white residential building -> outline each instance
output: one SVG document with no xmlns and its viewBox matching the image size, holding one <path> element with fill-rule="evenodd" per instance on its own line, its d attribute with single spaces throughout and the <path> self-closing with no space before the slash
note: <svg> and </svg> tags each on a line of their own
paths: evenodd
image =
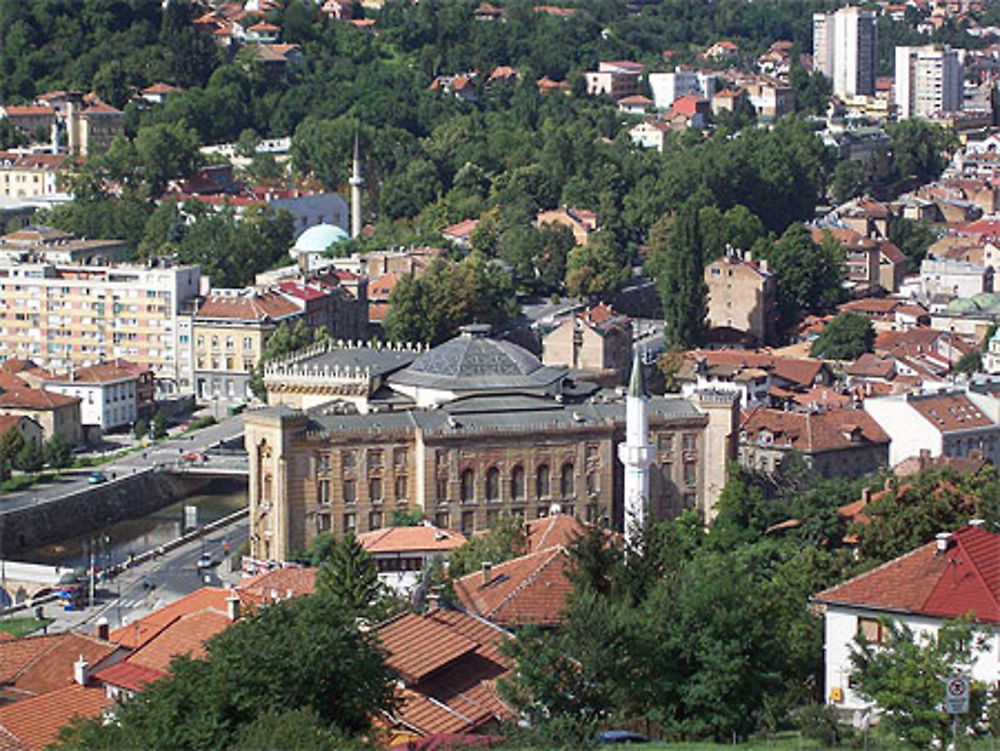
<svg viewBox="0 0 1000 751">
<path fill-rule="evenodd" d="M 833 94 L 840 96 L 875 95 L 875 62 L 877 31 L 877 21 L 875 12 L 848 6 L 829 14 L 814 14 L 813 19 L 814 41 L 814 69 L 833 79 Z"/>
<path fill-rule="evenodd" d="M 957 51 L 941 45 L 926 45 L 915 47 L 900 46 L 895 48 L 895 101 L 898 107 L 898 118 L 903 119 L 914 117 L 926 118 L 939 113 L 960 111 L 963 106 L 963 72 Z"/>
<path fill-rule="evenodd" d="M 103 432 L 132 425 L 138 418 L 138 377 L 134 371 L 121 367 L 112 361 L 70 371 L 68 374 L 43 381 L 43 388 L 47 391 L 79 397 L 81 401 L 81 421 L 84 426 L 96 426 Z"/>
<path fill-rule="evenodd" d="M 685 70 L 678 67 L 672 72 L 655 72 L 647 74 L 647 79 L 651 90 L 655 107 L 661 110 L 668 110 L 677 98 L 687 95 L 696 95 L 711 99 L 718 88 L 718 81 L 717 74 L 712 71 Z"/>
<path fill-rule="evenodd" d="M 422 580 L 424 573 L 437 558 L 446 567 L 449 553 L 465 544 L 468 540 L 461 532 L 439 528 L 427 522 L 419 526 L 388 527 L 359 534 L 357 538 L 358 542 L 373 559 L 381 582 L 400 596 L 409 596 Z"/>
<path fill-rule="evenodd" d="M 942 392 L 931 394 L 904 394 L 865 399 L 863 408 L 891 438 L 889 461 L 892 466 L 925 450 L 932 456 L 965 457 L 977 450 L 986 459 L 996 464 L 998 459 L 998 440 L 1000 433 L 997 423 L 964 392 Z"/>
<path fill-rule="evenodd" d="M 993 291 L 993 268 L 980 266 L 966 262 L 947 259 L 926 258 L 921 262 L 920 273 L 920 287 L 924 296 L 931 298 L 937 295 L 965 298 Z"/>
<path fill-rule="evenodd" d="M 934 640 L 945 619 L 956 619 L 973 612 L 976 631 L 983 641 L 974 640 L 972 664 L 959 667 L 961 673 L 988 686 L 996 686 L 1000 677 L 1000 638 L 996 632 L 1000 611 L 996 588 L 983 580 L 982 571 L 995 571 L 1000 564 L 1000 535 L 989 532 L 978 521 L 953 533 L 940 533 L 936 539 L 886 564 L 815 595 L 811 600 L 824 611 L 825 696 L 827 702 L 856 725 L 861 725 L 872 706 L 853 690 L 852 675 L 854 668 L 851 658 L 857 636 L 862 633 L 870 643 L 879 644 L 888 638 L 888 630 L 879 620 L 884 619 L 909 628 L 920 642 Z"/>
</svg>

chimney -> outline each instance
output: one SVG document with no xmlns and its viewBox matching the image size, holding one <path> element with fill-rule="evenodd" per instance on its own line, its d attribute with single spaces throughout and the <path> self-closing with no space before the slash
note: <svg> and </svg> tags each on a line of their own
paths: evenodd
<svg viewBox="0 0 1000 751">
<path fill-rule="evenodd" d="M 78 659 L 73 665 L 74 671 L 74 678 L 75 682 L 82 686 L 86 686 L 89 681 L 89 670 L 90 666 L 81 653 Z"/>
<path fill-rule="evenodd" d="M 290 588 L 286 588 L 285 599 L 287 600 L 291 600 L 294 596 L 294 589 Z"/>
<path fill-rule="evenodd" d="M 94 631 L 95 638 L 106 641 L 109 639 L 109 625 L 107 617 L 100 617 L 96 623 Z"/>
<path fill-rule="evenodd" d="M 985 520 L 980 518 L 969 519 L 968 526 L 975 528 L 983 528 L 985 525 Z"/>
<path fill-rule="evenodd" d="M 437 588 L 431 588 L 427 594 L 427 611 L 430 612 L 440 609 L 440 594 Z"/>
<path fill-rule="evenodd" d="M 767 259 L 760 259 L 758 263 L 759 268 L 761 272 L 765 273 L 769 273 L 769 265 Z"/>
<path fill-rule="evenodd" d="M 937 554 L 943 554 L 952 546 L 952 535 L 948 532 L 943 532 L 935 535 L 937 550 Z"/>
<path fill-rule="evenodd" d="M 487 586 L 491 582 L 492 576 L 492 570 L 493 564 L 485 560 L 482 564 L 482 586 Z"/>
<path fill-rule="evenodd" d="M 861 500 L 863 505 L 867 505 L 871 499 L 871 492 L 870 488 L 866 487 L 862 489 L 861 496 Z"/>
<path fill-rule="evenodd" d="M 230 594 L 226 599 L 227 613 L 230 622 L 236 622 L 240 617 L 240 600 L 235 591 L 231 589 Z"/>
</svg>

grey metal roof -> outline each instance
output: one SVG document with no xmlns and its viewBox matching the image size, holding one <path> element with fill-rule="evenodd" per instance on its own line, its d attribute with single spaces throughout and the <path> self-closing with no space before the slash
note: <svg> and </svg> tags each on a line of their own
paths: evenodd
<svg viewBox="0 0 1000 751">
<path fill-rule="evenodd" d="M 364 347 L 332 347 L 327 351 L 297 362 L 296 366 L 321 369 L 325 367 L 333 368 L 368 369 L 372 376 L 381 376 L 401 369 L 412 363 L 419 353 L 412 350 L 397 350 L 389 348 Z"/>
</svg>

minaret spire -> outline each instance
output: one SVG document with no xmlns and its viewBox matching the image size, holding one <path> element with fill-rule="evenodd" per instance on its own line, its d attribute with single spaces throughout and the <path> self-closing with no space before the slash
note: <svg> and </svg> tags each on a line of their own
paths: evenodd
<svg viewBox="0 0 1000 751">
<path fill-rule="evenodd" d="M 647 506 L 649 499 L 649 467 L 652 462 L 653 451 L 649 441 L 648 418 L 648 399 L 639 351 L 635 349 L 626 400 L 626 441 L 618 446 L 619 457 L 624 467 L 624 529 L 627 546 L 631 548 L 638 541 L 645 526 Z"/>
<path fill-rule="evenodd" d="M 351 222 L 350 233 L 352 238 L 360 236 L 362 221 L 362 188 L 364 181 L 362 174 L 358 131 L 355 135 L 353 153 L 352 174 L 349 180 L 349 184 L 351 188 Z"/>
</svg>

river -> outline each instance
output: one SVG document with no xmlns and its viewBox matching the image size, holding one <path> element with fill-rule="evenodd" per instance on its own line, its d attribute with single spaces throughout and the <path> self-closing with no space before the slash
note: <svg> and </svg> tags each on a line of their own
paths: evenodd
<svg viewBox="0 0 1000 751">
<path fill-rule="evenodd" d="M 197 507 L 197 524 L 201 526 L 246 507 L 247 493 L 245 483 L 229 480 L 215 480 L 204 493 L 194 495 L 145 516 L 120 522 L 89 534 L 78 535 L 62 541 L 31 550 L 17 556 L 20 561 L 64 567 L 86 567 L 91 541 L 96 540 L 95 563 L 100 568 L 126 560 L 130 553 L 137 554 L 151 550 L 183 534 L 184 506 Z"/>
</svg>

